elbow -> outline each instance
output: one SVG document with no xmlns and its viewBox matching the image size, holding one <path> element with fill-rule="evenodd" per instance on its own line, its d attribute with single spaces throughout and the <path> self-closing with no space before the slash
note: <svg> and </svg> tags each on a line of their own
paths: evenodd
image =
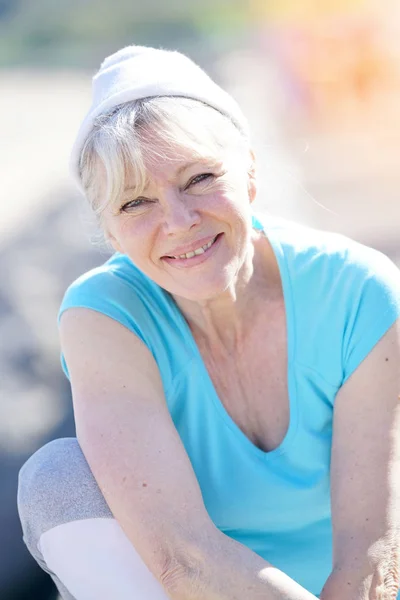
<svg viewBox="0 0 400 600">
<path fill-rule="evenodd" d="M 168 596 L 173 600 L 203 600 L 207 597 L 214 597 L 215 589 L 219 587 L 220 567 L 215 559 L 224 554 L 224 542 L 227 537 L 217 529 L 211 521 L 207 521 L 201 528 L 188 532 L 186 529 L 183 533 L 179 530 L 169 537 L 164 535 L 161 544 L 163 549 L 160 562 L 153 571 Z"/>
<path fill-rule="evenodd" d="M 400 590 L 400 547 L 396 534 L 382 553 L 373 576 L 368 600 L 396 600 Z"/>
<path fill-rule="evenodd" d="M 171 565 L 160 575 L 159 580 L 168 596 L 173 600 L 195 600 L 200 597 L 196 591 L 195 580 L 196 579 L 192 574 L 184 565 L 178 564 L 176 565 Z"/>
<path fill-rule="evenodd" d="M 397 600 L 400 589 L 400 574 L 398 562 L 396 565 L 392 564 L 390 568 L 384 569 L 378 571 L 372 581 L 368 600 Z"/>
<path fill-rule="evenodd" d="M 204 585 L 202 584 L 203 578 L 202 574 L 203 570 L 200 565 L 200 561 L 188 554 L 166 559 L 162 569 L 159 572 L 158 579 L 169 597 L 173 600 L 197 600 L 204 597 Z"/>
</svg>

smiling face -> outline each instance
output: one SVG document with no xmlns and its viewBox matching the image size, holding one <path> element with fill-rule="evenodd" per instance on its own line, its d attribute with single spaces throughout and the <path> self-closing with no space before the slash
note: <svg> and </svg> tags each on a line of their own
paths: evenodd
<svg viewBox="0 0 400 600">
<path fill-rule="evenodd" d="M 187 139 L 195 143 L 173 143 L 162 134 L 159 127 L 142 129 L 141 160 L 143 169 L 140 182 L 133 161 L 125 169 L 123 185 L 114 202 L 104 202 L 107 191 L 107 180 L 104 167 L 98 180 L 99 202 L 106 205 L 100 218 L 106 234 L 115 249 L 127 255 L 139 269 L 160 286 L 175 296 L 197 301 L 214 298 L 234 286 L 252 248 L 251 242 L 252 230 L 250 205 L 256 194 L 251 153 L 233 125 L 218 113 L 207 107 L 216 121 L 212 125 L 212 137 L 217 138 L 217 143 L 209 143 L 210 138 L 199 133 L 198 124 L 190 131 L 186 131 Z"/>
<path fill-rule="evenodd" d="M 226 290 L 244 262 L 251 235 L 251 219 L 248 182 L 248 176 L 238 156 L 226 154 L 194 162 L 189 154 L 178 164 L 174 161 L 148 167 L 148 185 L 138 198 L 133 189 L 126 191 L 117 206 L 107 208 L 103 217 L 103 222 L 114 248 L 130 257 L 137 267 L 160 286 L 175 295 L 194 300 L 208 299 Z"/>
</svg>

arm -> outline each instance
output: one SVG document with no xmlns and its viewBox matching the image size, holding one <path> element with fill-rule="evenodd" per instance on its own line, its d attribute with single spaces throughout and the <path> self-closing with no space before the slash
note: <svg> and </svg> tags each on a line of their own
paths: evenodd
<svg viewBox="0 0 400 600">
<path fill-rule="evenodd" d="M 102 492 L 116 518 L 139 553 L 172 599 L 182 600 L 315 600 L 313 595 L 247 548 L 224 535 L 214 526 L 205 508 L 195 474 L 167 409 L 158 368 L 149 350 L 133 333 L 108 317 L 87 309 L 73 308 L 64 313 L 60 323 L 61 344 L 70 372 L 77 432 L 79 442 Z"/>
<path fill-rule="evenodd" d="M 400 346 L 400 324 L 398 321 L 384 336 L 342 387 L 335 399 L 334 429 L 331 470 L 334 565 L 332 573 L 327 582 L 321 595 L 321 600 L 396 600 L 400 579 Z"/>
</svg>

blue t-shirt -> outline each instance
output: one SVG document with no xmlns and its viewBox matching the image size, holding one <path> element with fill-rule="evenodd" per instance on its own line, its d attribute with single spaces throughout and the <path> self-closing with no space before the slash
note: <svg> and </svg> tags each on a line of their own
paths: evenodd
<svg viewBox="0 0 400 600">
<path fill-rule="evenodd" d="M 330 462 L 333 410 L 336 393 L 400 314 L 400 271 L 385 255 L 338 234 L 323 232 L 269 217 L 259 216 L 253 218 L 253 227 L 264 230 L 275 252 L 281 275 L 286 310 L 288 355 L 288 387 L 290 403 L 290 424 L 284 440 L 276 449 L 267 453 L 256 447 L 243 433 L 228 414 L 218 397 L 187 323 L 172 297 L 136 268 L 126 255 L 116 254 L 102 266 L 86 273 L 67 289 L 59 314 L 71 307 L 86 307 L 105 314 L 126 326 L 149 347 L 159 367 L 168 408 L 194 468 L 209 516 L 221 531 L 247 546 L 287 574 L 315 595 L 319 595 L 332 567 L 332 542 L 330 496 Z M 68 377 L 67 365 L 62 357 L 63 367 Z"/>
</svg>

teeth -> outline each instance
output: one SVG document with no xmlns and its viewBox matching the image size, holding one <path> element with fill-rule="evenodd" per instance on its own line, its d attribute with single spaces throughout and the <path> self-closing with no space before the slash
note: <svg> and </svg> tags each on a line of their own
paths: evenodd
<svg viewBox="0 0 400 600">
<path fill-rule="evenodd" d="M 188 259 L 193 257 L 193 256 L 202 254 L 203 253 L 208 249 L 211 247 L 215 240 L 215 237 L 214 239 L 210 241 L 210 242 L 199 248 L 194 251 L 189 252 L 178 256 L 174 256 L 174 258 L 184 259 Z"/>
</svg>

